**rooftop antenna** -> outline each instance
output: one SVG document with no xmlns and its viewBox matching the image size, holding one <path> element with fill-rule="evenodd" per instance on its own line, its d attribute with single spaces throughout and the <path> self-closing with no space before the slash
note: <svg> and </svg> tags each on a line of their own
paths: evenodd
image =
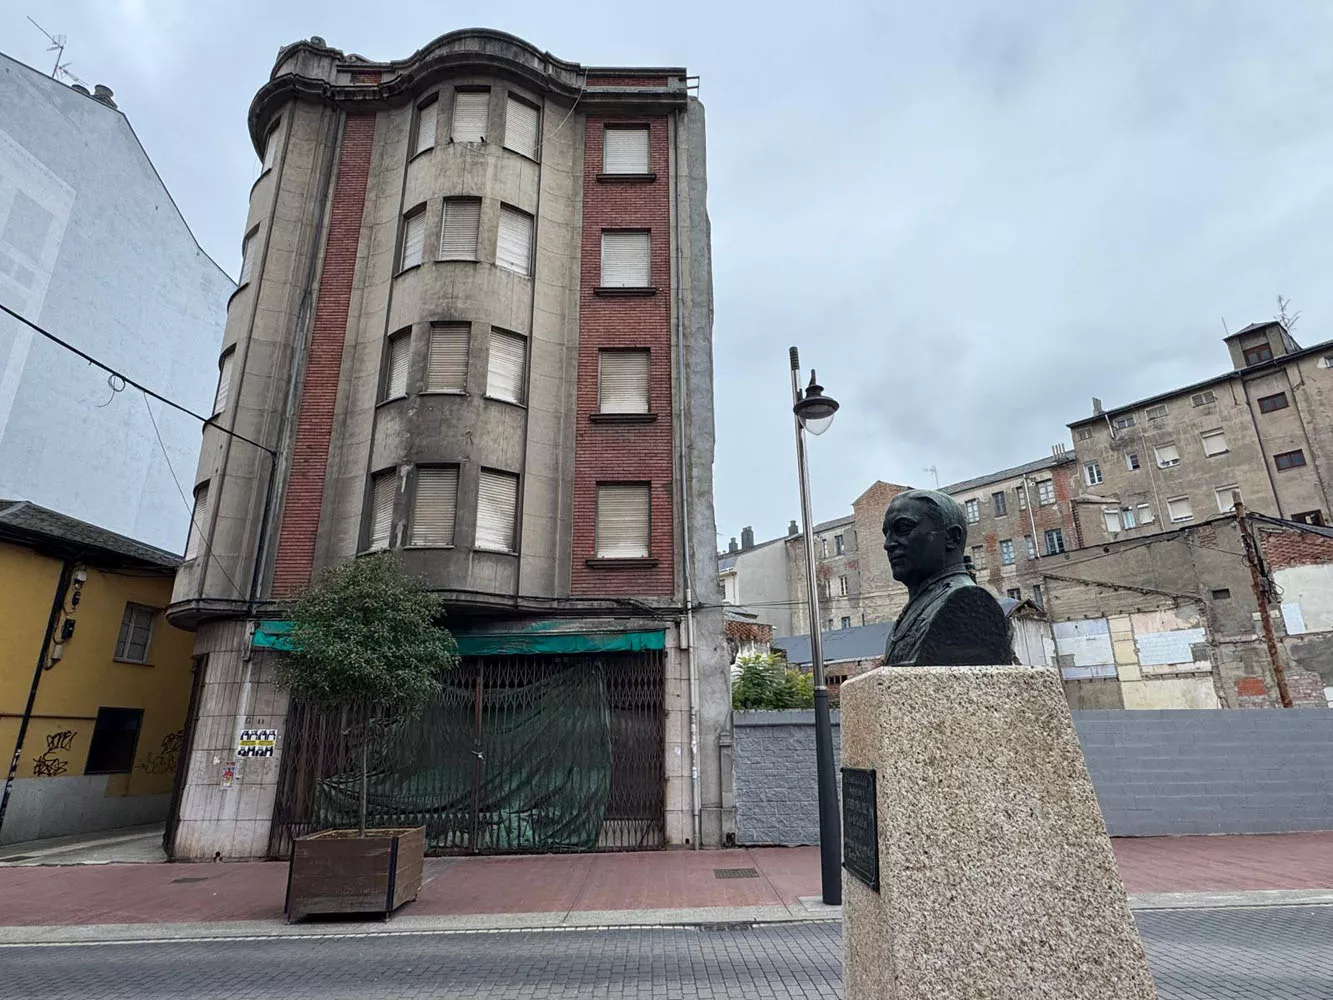
<svg viewBox="0 0 1333 1000">
<path fill-rule="evenodd" d="M 69 70 L 70 63 L 61 63 L 67 40 L 65 35 L 53 35 L 29 16 L 27 18 L 51 43 L 46 51 L 56 53 L 55 62 L 50 76 L 54 79 L 58 79 L 62 76 L 88 89 L 88 85 Z"/>
<path fill-rule="evenodd" d="M 939 485 L 939 480 L 937 468 L 935 465 L 923 468 L 923 471 L 931 473 L 934 479 L 935 487 L 938 491 Z"/>
</svg>

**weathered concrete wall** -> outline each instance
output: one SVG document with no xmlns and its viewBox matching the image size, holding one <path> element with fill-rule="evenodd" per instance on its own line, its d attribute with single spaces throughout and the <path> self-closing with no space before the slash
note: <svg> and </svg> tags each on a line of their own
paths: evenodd
<svg viewBox="0 0 1333 1000">
<path fill-rule="evenodd" d="M 113 775 L 80 775 L 16 781 L 0 838 L 0 844 L 16 843 L 58 836 L 68 836 L 160 822 L 168 816 L 171 794 L 120 796 L 107 794 Z"/>
<path fill-rule="evenodd" d="M 1161 711 L 1073 711 L 1073 717 L 1109 832 L 1114 836 L 1156 836 L 1225 833 L 1269 833 L 1333 829 L 1333 709 L 1294 711 L 1165 710 Z M 735 720 L 738 839 L 745 844 L 806 844 L 818 842 L 813 712 L 740 712 Z M 835 751 L 840 734 L 835 715 Z"/>
</svg>

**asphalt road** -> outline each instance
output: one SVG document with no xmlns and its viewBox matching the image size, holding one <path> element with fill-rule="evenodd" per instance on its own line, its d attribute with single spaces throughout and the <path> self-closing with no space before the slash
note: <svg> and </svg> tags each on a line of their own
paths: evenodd
<svg viewBox="0 0 1333 1000">
<path fill-rule="evenodd" d="M 0 948 L 0 997 L 27 1000 L 93 1000 L 181 998 L 196 1000 L 381 1000 L 409 998 L 606 998 L 647 998 L 731 1000 L 840 997 L 841 927 L 832 922 L 743 928 L 616 930 L 402 935 Z M 1333 907 L 1306 906 L 1241 909 L 1152 911 L 1137 914 L 1162 1000 L 1333 1000 Z"/>
</svg>

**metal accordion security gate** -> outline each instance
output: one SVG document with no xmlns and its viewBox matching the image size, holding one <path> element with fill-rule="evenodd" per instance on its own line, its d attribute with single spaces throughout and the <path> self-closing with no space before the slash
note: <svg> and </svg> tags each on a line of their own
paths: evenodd
<svg viewBox="0 0 1333 1000">
<path fill-rule="evenodd" d="M 664 701 L 664 651 L 560 655 L 515 655 L 467 657 L 446 678 L 441 696 L 414 717 L 365 717 L 320 713 L 295 702 L 289 710 L 269 845 L 270 856 L 287 857 L 293 838 L 322 829 L 356 827 L 360 792 L 360 733 L 369 731 L 368 826 L 380 827 L 425 826 L 429 854 L 530 853 L 656 849 L 665 846 Z"/>
</svg>

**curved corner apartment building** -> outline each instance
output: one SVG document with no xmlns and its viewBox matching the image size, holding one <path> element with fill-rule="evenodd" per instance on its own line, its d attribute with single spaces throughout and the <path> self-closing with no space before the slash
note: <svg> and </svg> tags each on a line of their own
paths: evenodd
<svg viewBox="0 0 1333 1000">
<path fill-rule="evenodd" d="M 682 68 L 598 69 L 561 61 L 508 34 L 474 30 L 446 34 L 400 62 L 372 62 L 311 39 L 285 47 L 250 108 L 249 131 L 264 167 L 250 195 L 240 286 L 229 302 L 213 425 L 206 427 L 196 480 L 194 522 L 169 617 L 196 632 L 197 675 L 189 758 L 172 832 L 176 857 L 280 855 L 290 836 L 310 830 L 339 775 L 316 745 L 330 738 L 274 685 L 273 648 L 287 599 L 329 565 L 388 547 L 444 597 L 465 659 L 449 705 L 427 723 L 453 733 L 427 762 L 387 749 L 387 771 L 429 768 L 453 775 L 427 796 L 378 819 L 426 823 L 436 851 L 585 849 L 724 844 L 735 826 L 729 811 L 729 687 L 716 582 L 712 481 L 711 268 L 707 218 L 703 111 Z M 582 832 L 545 836 L 533 816 L 555 797 Z M 554 724 L 561 698 L 595 706 L 589 725 Z M 593 788 L 562 788 L 559 774 L 573 766 L 611 775 Z M 550 757 L 551 771 L 534 779 L 515 762 Z M 259 730 L 273 750 L 242 742 Z M 484 748 L 487 774 L 472 773 Z"/>
</svg>

